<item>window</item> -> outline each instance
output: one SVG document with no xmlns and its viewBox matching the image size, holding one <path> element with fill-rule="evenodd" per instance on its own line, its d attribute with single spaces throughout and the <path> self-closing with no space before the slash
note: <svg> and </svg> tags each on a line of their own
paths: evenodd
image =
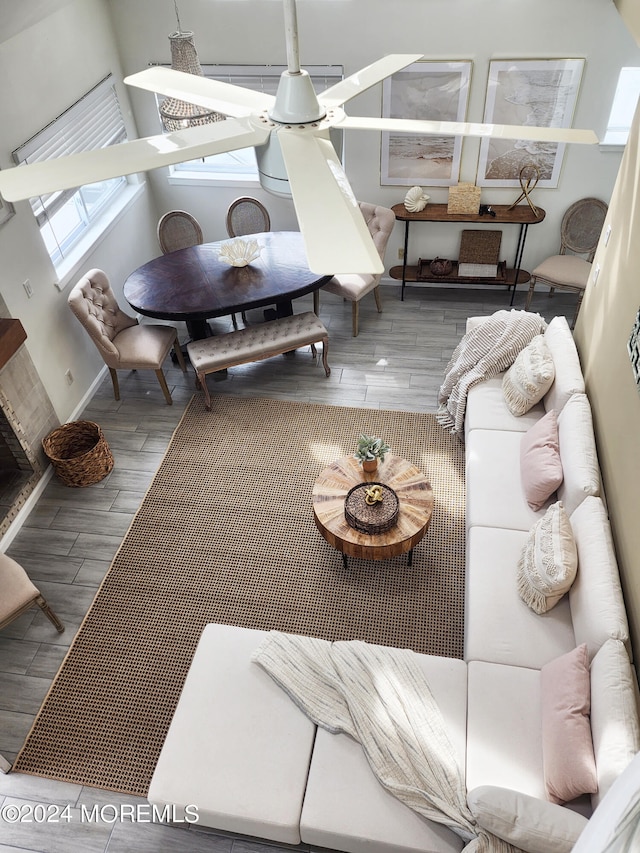
<svg viewBox="0 0 640 853">
<path fill-rule="evenodd" d="M 640 68 L 634 67 L 623 67 L 620 72 L 617 86 L 605 135 L 602 141 L 603 145 L 618 145 L 622 146 L 626 144 L 640 93 Z"/>
<path fill-rule="evenodd" d="M 258 173 L 254 148 L 246 148 L 209 157 L 199 160 L 173 166 L 170 173 L 173 178 L 190 180 L 199 179 L 238 182 L 246 181 L 258 182 Z M 275 96 L 280 76 L 287 66 L 220 65 L 203 64 L 202 68 L 205 76 L 211 79 L 218 80 Z M 304 66 L 311 78 L 315 91 L 319 93 L 343 79 L 343 66 Z"/>
<path fill-rule="evenodd" d="M 30 164 L 107 146 L 125 141 L 127 135 L 112 79 L 110 75 L 50 124 L 13 152 L 14 161 L 18 164 Z M 105 211 L 127 185 L 126 177 L 119 177 L 76 188 L 51 193 L 30 199 L 31 206 L 38 223 L 42 237 L 53 263 L 57 267 L 93 224 Z"/>
</svg>

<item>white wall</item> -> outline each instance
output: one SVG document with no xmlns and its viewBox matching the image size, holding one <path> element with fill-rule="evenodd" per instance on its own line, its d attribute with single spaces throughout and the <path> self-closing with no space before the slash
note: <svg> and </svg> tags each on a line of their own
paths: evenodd
<svg viewBox="0 0 640 853">
<path fill-rule="evenodd" d="M 21 320 L 28 334 L 26 345 L 49 394 L 58 416 L 63 422 L 74 411 L 104 363 L 66 304 L 69 287 L 83 271 L 95 266 L 105 269 L 119 293 L 126 274 L 156 253 L 155 226 L 156 211 L 147 190 L 65 282 L 62 293 L 54 285 L 57 276 L 42 242 L 28 202 L 15 204 L 16 214 L 0 230 L 0 291 L 12 315 Z M 45 16 L 38 20 L 31 13 L 33 4 L 4 3 L 0 45 L 0 115 L 0 168 L 12 167 L 11 151 L 61 113 L 110 71 L 121 81 L 120 63 L 105 0 L 38 0 L 38 12 Z M 136 130 L 123 84 L 119 87 L 128 128 L 135 136 Z M 28 278 L 33 288 L 33 297 L 28 299 L 21 283 Z M 70 368 L 76 380 L 69 387 L 63 373 Z"/>
<path fill-rule="evenodd" d="M 416 52 L 432 59 L 470 59 L 474 61 L 468 119 L 481 121 L 489 58 L 586 57 L 586 67 L 574 125 L 603 131 L 620 66 L 639 63 L 639 51 L 610 0 L 492 0 L 491 4 L 474 0 L 298 0 L 302 64 L 339 63 L 348 75 L 389 52 Z M 0 31 L 0 168 L 11 167 L 11 152 L 111 70 L 118 77 L 146 67 L 149 61 L 170 61 L 168 36 L 176 27 L 173 0 L 35 0 L 27 4 L 0 0 L 2 24 Z M 29 335 L 27 345 L 61 420 L 69 418 L 103 364 L 65 303 L 67 292 L 54 288 L 55 275 L 26 202 L 21 202 L 14 217 L 0 229 L 0 291 L 13 315 L 21 319 Z M 202 222 L 206 240 L 225 237 L 224 218 L 229 202 L 248 188 L 174 187 L 167 184 L 165 169 L 148 174 L 150 188 L 78 268 L 77 274 L 96 265 L 107 271 L 118 293 L 128 272 L 158 254 L 154 228 L 159 214 L 174 207 L 187 208 Z M 193 30 L 202 62 L 286 62 L 281 0 L 178 0 L 182 27 Z M 548 211 L 546 221 L 530 229 L 525 264 L 529 269 L 556 246 L 561 215 L 573 200 L 589 194 L 609 200 L 620 162 L 620 154 L 576 147 L 568 149 L 558 190 L 535 190 L 534 200 Z M 391 205 L 402 200 L 405 189 L 380 186 L 380 140 L 378 132 L 351 132 L 346 141 L 347 171 L 358 198 Z M 129 98 L 126 85 L 118 86 L 129 129 L 142 135 L 156 134 L 160 128 L 152 94 L 134 91 Z M 456 255 L 460 235 L 448 225 L 416 230 L 412 254 Z M 247 190 L 265 200 L 276 229 L 297 228 L 292 203 L 267 195 L 258 187 Z M 348 103 L 349 114 L 381 114 L 381 85 Z M 475 180 L 479 141 L 468 139 L 464 142 L 461 180 Z M 510 203 L 518 193 L 513 189 L 484 191 L 483 202 Z M 388 248 L 387 266 L 396 263 L 403 230 L 398 224 Z M 505 256 L 509 258 L 516 235 L 504 230 Z M 447 189 L 429 189 L 433 202 L 446 201 Z M 28 277 L 35 293 L 29 301 L 21 285 Z M 70 367 L 77 380 L 68 387 L 63 373 Z"/>
</svg>

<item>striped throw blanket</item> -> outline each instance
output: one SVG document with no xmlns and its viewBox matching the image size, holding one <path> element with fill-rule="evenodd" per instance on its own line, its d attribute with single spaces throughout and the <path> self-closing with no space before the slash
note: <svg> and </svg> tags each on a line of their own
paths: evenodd
<svg viewBox="0 0 640 853">
<path fill-rule="evenodd" d="M 445 378 L 439 390 L 437 418 L 439 423 L 453 434 L 463 437 L 467 395 L 470 388 L 477 383 L 497 374 L 511 366 L 519 352 L 527 346 L 535 336 L 543 333 L 547 326 L 546 322 L 539 314 L 515 310 L 499 310 L 465 334 L 454 351 L 447 367 Z"/>
<path fill-rule="evenodd" d="M 254 653 L 253 660 L 263 668 L 313 722 L 333 733 L 345 732 L 361 744 L 372 771 L 389 792 L 424 817 L 447 826 L 467 843 L 464 853 L 519 853 L 514 847 L 479 828 L 467 805 L 464 779 L 443 718 L 413 652 L 353 641 L 331 642 L 319 639 L 271 632 Z"/>
</svg>

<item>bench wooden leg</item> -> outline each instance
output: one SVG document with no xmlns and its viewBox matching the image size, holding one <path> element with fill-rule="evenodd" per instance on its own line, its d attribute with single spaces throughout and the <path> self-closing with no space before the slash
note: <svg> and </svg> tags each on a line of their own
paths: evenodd
<svg viewBox="0 0 640 853">
<path fill-rule="evenodd" d="M 205 400 L 205 407 L 207 411 L 211 411 L 211 399 L 207 383 L 206 376 L 205 372 L 199 372 L 197 375 L 199 382 L 204 394 Z"/>
</svg>

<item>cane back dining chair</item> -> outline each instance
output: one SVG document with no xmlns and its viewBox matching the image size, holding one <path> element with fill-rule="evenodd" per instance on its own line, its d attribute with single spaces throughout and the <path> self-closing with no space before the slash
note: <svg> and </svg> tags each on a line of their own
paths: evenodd
<svg viewBox="0 0 640 853">
<path fill-rule="evenodd" d="M 203 233 L 200 225 L 194 216 L 185 211 L 179 210 L 166 212 L 160 219 L 157 226 L 157 237 L 163 254 L 203 243 Z"/>
<path fill-rule="evenodd" d="M 567 210 L 562 218 L 560 248 L 558 253 L 546 259 L 532 271 L 525 309 L 529 310 L 536 284 L 541 283 L 550 287 L 549 296 L 558 288 L 579 293 L 571 328 L 575 325 L 591 270 L 593 260 L 607 212 L 608 206 L 599 199 L 588 197 L 575 202 Z"/>
<path fill-rule="evenodd" d="M 172 347 L 182 371 L 187 372 L 184 357 L 178 342 L 177 330 L 173 326 L 161 324 L 139 324 L 136 318 L 129 316 L 120 309 L 105 271 L 93 268 L 73 287 L 68 298 L 68 303 L 73 313 L 84 327 L 102 356 L 110 372 L 115 400 L 120 399 L 117 369 L 130 370 L 151 369 L 155 371 L 168 406 L 173 402 L 162 367 L 164 361 Z"/>
<path fill-rule="evenodd" d="M 229 237 L 236 237 L 269 231 L 271 226 L 269 213 L 264 205 L 255 198 L 245 196 L 235 199 L 228 208 L 226 219 L 226 226 Z"/>
<path fill-rule="evenodd" d="M 359 301 L 373 290 L 378 313 L 382 313 L 382 307 L 379 289 L 381 275 L 361 274 L 341 275 L 337 274 L 327 283 L 321 289 L 337 294 L 352 303 L 352 336 L 357 336 L 359 332 Z M 364 202 L 359 202 L 359 206 L 379 254 L 383 262 L 386 247 L 396 221 L 394 212 L 390 209 L 382 206 Z M 318 315 L 319 305 L 319 291 L 314 291 L 314 312 Z"/>
<path fill-rule="evenodd" d="M 237 237 L 270 231 L 271 226 L 269 213 L 266 208 L 259 200 L 246 196 L 235 199 L 229 206 L 226 217 L 226 228 L 229 237 Z M 232 317 L 234 327 L 237 328 L 237 321 L 235 313 Z M 242 321 L 247 324 L 246 313 L 242 312 Z"/>
</svg>

